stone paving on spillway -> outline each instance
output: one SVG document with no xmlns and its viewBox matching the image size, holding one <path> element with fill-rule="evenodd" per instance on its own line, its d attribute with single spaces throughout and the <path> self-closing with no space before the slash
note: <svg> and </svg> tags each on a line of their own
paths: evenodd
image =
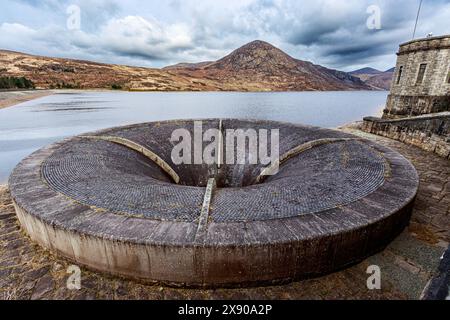
<svg viewBox="0 0 450 320">
<path fill-rule="evenodd" d="M 414 147 L 405 145 L 396 141 L 356 131 L 351 132 L 357 134 L 399 151 L 411 161 L 419 172 L 420 185 L 414 208 L 410 226 L 382 252 L 373 256 L 354 266 L 319 278 L 300 281 L 285 285 L 235 289 L 213 289 L 209 290 L 173 288 L 147 284 L 95 272 L 82 268 L 82 279 L 81 290 L 67 290 L 66 283 L 68 276 L 67 269 L 72 263 L 45 250 L 36 245 L 23 233 L 17 220 L 8 190 L 4 187 L 0 189 L 0 298 L 9 299 L 193 299 L 347 299 L 390 299 L 419 298 L 429 279 L 435 275 L 439 259 L 450 240 L 450 165 L 448 161 Z M 382 272 L 382 290 L 368 290 L 366 286 L 366 267 L 373 264 L 380 265 Z"/>
</svg>

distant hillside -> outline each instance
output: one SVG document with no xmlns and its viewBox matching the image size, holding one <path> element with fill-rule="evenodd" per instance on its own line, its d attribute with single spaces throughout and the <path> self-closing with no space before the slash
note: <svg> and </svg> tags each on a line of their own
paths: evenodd
<svg viewBox="0 0 450 320">
<path fill-rule="evenodd" d="M 260 41 L 253 41 L 237 49 L 223 58 L 213 62 L 200 63 L 183 68 L 170 68 L 169 72 L 177 75 L 202 79 L 209 79 L 220 82 L 226 87 L 245 87 L 250 90 L 261 91 L 265 90 L 284 91 L 327 90 L 366 90 L 372 88 L 359 79 L 347 73 L 330 69 L 291 57 L 279 49 L 266 42 Z"/>
<path fill-rule="evenodd" d="M 350 72 L 349 73 L 353 75 L 369 74 L 373 75 L 382 73 L 382 71 L 373 68 L 368 67 L 360 69 Z"/>
<path fill-rule="evenodd" d="M 208 65 L 212 63 L 214 63 L 214 61 L 204 61 L 206 62 L 194 63 L 180 63 L 162 68 L 162 70 L 185 69 L 194 69 L 203 67 Z"/>
<path fill-rule="evenodd" d="M 375 88 L 380 89 L 386 90 L 390 90 L 391 85 L 394 73 L 395 72 L 384 72 L 382 73 L 369 78 L 365 83 Z"/>
<path fill-rule="evenodd" d="M 95 88 L 110 89 L 117 88 L 139 90 L 172 91 L 189 90 L 218 90 L 219 85 L 200 80 L 196 81 L 180 76 L 173 75 L 161 70 L 157 69 L 133 67 L 98 63 L 87 61 L 76 60 L 35 56 L 16 52 L 0 50 L 0 77 L 14 76 L 15 77 L 25 77 L 31 80 L 37 88 L 53 89 L 54 88 L 68 88 L 91 89 Z"/>
<path fill-rule="evenodd" d="M 383 72 L 373 68 L 368 67 L 364 68 L 350 72 L 350 74 L 354 76 L 359 78 L 367 84 L 375 89 L 382 90 L 389 90 L 390 88 L 394 72 L 395 72 L 395 67 L 390 69 Z"/>
<path fill-rule="evenodd" d="M 171 91 L 295 91 L 318 90 L 370 90 L 374 88 L 364 83 L 361 79 L 344 72 L 330 69 L 291 57 L 279 49 L 263 41 L 254 41 L 234 51 L 220 60 L 196 63 L 182 63 L 161 69 L 124 66 L 69 59 L 43 57 L 10 51 L 0 50 L 0 77 L 26 77 L 38 88 L 72 88 L 89 89 L 96 88 L 138 90 Z"/>
</svg>

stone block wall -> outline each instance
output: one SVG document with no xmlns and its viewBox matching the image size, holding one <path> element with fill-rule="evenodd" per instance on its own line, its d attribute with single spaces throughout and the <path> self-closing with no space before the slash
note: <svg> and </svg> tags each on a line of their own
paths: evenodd
<svg viewBox="0 0 450 320">
<path fill-rule="evenodd" d="M 383 119 L 397 119 L 403 117 L 408 117 L 426 114 L 450 111 L 450 95 L 444 96 L 428 96 L 422 95 L 418 96 L 410 95 L 396 95 L 390 94 L 387 99 L 387 108 L 383 112 Z"/>
<path fill-rule="evenodd" d="M 398 140 L 407 144 L 413 145 L 430 152 L 434 152 L 440 156 L 450 160 L 450 112 L 446 112 L 436 114 L 400 119 L 381 119 L 373 117 L 365 117 L 362 129 L 364 131 L 393 139 Z"/>
<path fill-rule="evenodd" d="M 439 112 L 450 111 L 450 36 L 441 36 L 411 41 L 401 45 L 399 50 L 395 73 L 383 118 L 388 119 Z M 417 81 L 421 64 L 426 64 L 426 68 L 421 82 Z"/>
</svg>

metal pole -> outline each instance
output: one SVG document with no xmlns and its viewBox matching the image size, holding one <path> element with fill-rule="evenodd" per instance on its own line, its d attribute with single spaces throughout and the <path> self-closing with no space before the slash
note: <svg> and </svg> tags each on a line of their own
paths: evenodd
<svg viewBox="0 0 450 320">
<path fill-rule="evenodd" d="M 422 3 L 423 0 L 420 0 L 420 2 L 418 10 L 416 19 L 415 24 L 413 35 L 412 39 L 414 40 L 416 32 L 418 21 L 421 9 Z"/>
</svg>

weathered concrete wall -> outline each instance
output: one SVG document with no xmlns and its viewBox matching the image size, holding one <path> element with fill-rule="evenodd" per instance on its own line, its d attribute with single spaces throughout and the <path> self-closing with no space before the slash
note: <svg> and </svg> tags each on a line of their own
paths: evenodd
<svg viewBox="0 0 450 320">
<path fill-rule="evenodd" d="M 450 159 L 450 112 L 445 112 L 436 114 L 408 118 L 388 120 L 371 117 L 364 118 L 363 129 L 364 131 L 398 140 L 408 144 L 414 145 L 427 151 L 433 152 L 444 158 Z"/>
<path fill-rule="evenodd" d="M 423 114 L 439 112 L 450 111 L 450 36 L 446 36 L 429 38 L 411 41 L 401 45 L 399 50 L 395 73 L 383 118 L 387 119 L 408 116 L 415 116 Z M 421 64 L 427 64 L 422 81 L 417 81 Z"/>
</svg>

